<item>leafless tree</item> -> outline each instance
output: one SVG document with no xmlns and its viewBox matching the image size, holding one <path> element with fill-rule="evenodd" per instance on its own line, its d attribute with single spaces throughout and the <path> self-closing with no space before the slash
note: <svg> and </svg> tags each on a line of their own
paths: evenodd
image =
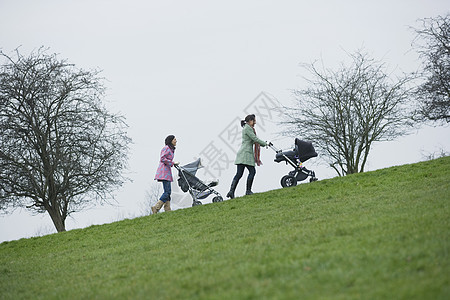
<svg viewBox="0 0 450 300">
<path fill-rule="evenodd" d="M 0 52 L 0 56 L 6 61 L 0 67 L 0 207 L 3 212 L 8 212 L 17 207 L 26 207 L 38 213 L 48 212 L 58 232 L 65 231 L 65 220 L 71 213 L 82 210 L 97 203 L 104 203 L 113 198 L 112 190 L 122 184 L 127 179 L 120 174 L 126 166 L 129 139 L 126 133 L 126 124 L 123 116 L 109 113 L 102 104 L 104 93 L 103 79 L 99 75 L 99 71 L 85 71 L 77 68 L 63 59 L 58 59 L 57 54 L 47 54 L 48 50 L 41 48 L 27 56 L 22 55 L 18 49 L 13 56 Z"/>
<path fill-rule="evenodd" d="M 439 16 L 435 18 L 428 18 L 419 20 L 421 23 L 421 28 L 415 30 L 417 35 L 413 42 L 413 47 L 417 49 L 423 61 L 423 76 L 426 81 L 418 87 L 417 94 L 421 103 L 420 110 L 421 117 L 428 120 L 450 122 L 450 13 L 445 16 Z"/>
<path fill-rule="evenodd" d="M 411 113 L 410 89 L 406 86 L 413 80 L 413 76 L 403 76 L 392 80 L 386 72 L 384 64 L 371 58 L 360 50 L 350 55 L 352 62 L 350 66 L 341 65 L 337 71 L 317 67 L 317 62 L 303 65 L 310 75 L 306 80 L 308 86 L 303 89 L 295 90 L 294 94 L 296 98 L 294 107 L 287 107 L 283 108 L 285 116 L 282 123 L 285 127 L 284 134 L 298 137 L 302 139 L 313 141 L 321 155 L 340 176 L 353 173 L 363 172 L 365 167 L 372 144 L 378 141 L 392 140 L 407 133 L 411 125 Z"/>
<path fill-rule="evenodd" d="M 450 153 L 445 150 L 443 147 L 439 148 L 434 151 L 430 152 L 422 150 L 421 152 L 422 160 L 426 161 L 431 160 L 432 160 L 448 156 L 450 155 Z"/>
</svg>

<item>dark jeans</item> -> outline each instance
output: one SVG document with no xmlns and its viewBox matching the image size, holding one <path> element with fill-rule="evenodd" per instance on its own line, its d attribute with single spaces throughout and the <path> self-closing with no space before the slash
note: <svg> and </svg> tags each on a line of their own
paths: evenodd
<svg viewBox="0 0 450 300">
<path fill-rule="evenodd" d="M 166 180 L 162 180 L 159 182 L 162 182 L 163 186 L 164 192 L 160 198 L 159 200 L 163 201 L 164 203 L 171 200 L 171 182 Z"/>
<path fill-rule="evenodd" d="M 237 167 L 237 171 L 235 177 L 234 176 L 233 180 L 239 181 L 243 175 L 245 167 L 248 169 L 249 173 L 247 180 L 253 179 L 255 176 L 256 172 L 256 168 L 253 166 L 246 165 L 242 164 L 238 164 Z"/>
</svg>

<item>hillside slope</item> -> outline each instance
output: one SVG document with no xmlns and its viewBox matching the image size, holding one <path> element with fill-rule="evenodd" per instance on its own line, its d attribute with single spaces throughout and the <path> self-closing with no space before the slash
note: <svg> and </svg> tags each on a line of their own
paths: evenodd
<svg viewBox="0 0 450 300">
<path fill-rule="evenodd" d="M 41 237 L 0 243 L 0 299 L 10 299 L 218 299 L 446 299 L 450 296 L 449 272 L 450 268 L 449 249 L 450 156 L 441 159 L 315 182 L 212 204 Z"/>
</svg>

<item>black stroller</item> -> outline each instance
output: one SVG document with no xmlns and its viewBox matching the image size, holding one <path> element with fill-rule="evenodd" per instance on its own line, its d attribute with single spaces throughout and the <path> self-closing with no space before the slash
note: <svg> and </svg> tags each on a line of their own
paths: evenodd
<svg viewBox="0 0 450 300">
<path fill-rule="evenodd" d="M 290 151 L 284 151 L 277 149 L 272 145 L 269 146 L 276 152 L 276 156 L 274 161 L 278 163 L 284 161 L 288 164 L 288 163 L 295 169 L 286 175 L 282 177 L 281 182 L 282 187 L 288 187 L 297 185 L 297 181 L 302 181 L 310 177 L 310 183 L 319 180 L 315 176 L 315 172 L 307 169 L 301 165 L 302 163 L 313 157 L 317 157 L 318 155 L 315 150 L 311 142 L 307 142 L 296 138 L 295 141 L 295 148 Z"/>
<path fill-rule="evenodd" d="M 182 166 L 175 165 L 175 168 L 178 170 L 179 174 L 178 184 L 182 191 L 185 192 L 189 191 L 190 195 L 192 196 L 193 202 L 192 206 L 201 205 L 203 204 L 197 199 L 206 199 L 209 195 L 213 194 L 217 195 L 212 199 L 212 202 L 222 202 L 223 200 L 222 196 L 216 191 L 211 187 L 218 185 L 218 181 L 213 181 L 207 184 L 195 176 L 196 173 L 199 168 L 203 167 L 199 158 L 195 162 Z"/>
</svg>

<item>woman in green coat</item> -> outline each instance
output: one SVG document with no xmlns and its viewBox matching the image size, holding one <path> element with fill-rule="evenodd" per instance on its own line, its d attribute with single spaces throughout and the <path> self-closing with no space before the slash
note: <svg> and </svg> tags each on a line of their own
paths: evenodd
<svg viewBox="0 0 450 300">
<path fill-rule="evenodd" d="M 230 190 L 226 196 L 232 199 L 234 198 L 234 193 L 239 181 L 243 175 L 245 167 L 250 171 L 247 179 L 246 195 L 250 195 L 253 194 L 251 190 L 256 171 L 255 166 L 255 161 L 258 166 L 262 164 L 259 158 L 259 154 L 260 146 L 267 146 L 268 144 L 257 137 L 254 127 L 256 123 L 256 119 L 254 114 L 246 116 L 245 120 L 241 121 L 241 126 L 243 127 L 242 134 L 242 144 L 237 154 L 235 162 L 237 166 L 237 172 L 233 179 Z"/>
</svg>

